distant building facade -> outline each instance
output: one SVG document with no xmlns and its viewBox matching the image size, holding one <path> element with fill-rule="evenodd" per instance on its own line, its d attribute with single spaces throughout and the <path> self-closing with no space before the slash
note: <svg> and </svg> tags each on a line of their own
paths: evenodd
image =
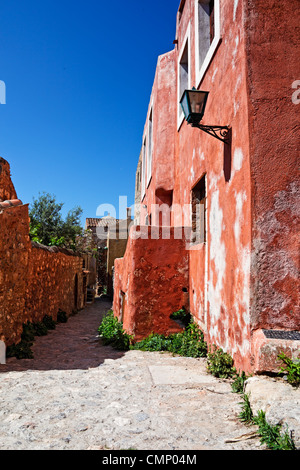
<svg viewBox="0 0 300 470">
<path fill-rule="evenodd" d="M 98 285 L 100 289 L 105 286 L 107 295 L 111 297 L 113 296 L 113 272 L 114 262 L 116 258 L 123 257 L 127 246 L 128 234 L 129 226 L 132 222 L 131 217 L 131 211 L 128 207 L 127 212 L 127 219 L 117 219 L 108 215 L 101 218 L 87 218 L 86 220 L 85 229 L 92 232 L 94 242 L 98 249 L 97 262 L 97 275 Z"/>
</svg>

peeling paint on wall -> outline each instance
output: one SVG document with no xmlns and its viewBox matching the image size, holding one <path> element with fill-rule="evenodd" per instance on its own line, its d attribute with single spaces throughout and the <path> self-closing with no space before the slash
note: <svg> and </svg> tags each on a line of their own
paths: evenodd
<svg viewBox="0 0 300 470">
<path fill-rule="evenodd" d="M 211 337 L 215 337 L 217 333 L 217 320 L 220 318 L 221 308 L 223 304 L 222 299 L 223 280 L 225 275 L 226 265 L 226 250 L 224 242 L 222 241 L 223 223 L 223 212 L 220 206 L 219 199 L 219 190 L 217 189 L 211 194 L 211 203 L 209 215 L 210 245 L 209 250 L 210 264 L 210 268 L 208 286 L 208 291 L 209 313 L 211 321 L 211 329 L 210 333 Z"/>
</svg>

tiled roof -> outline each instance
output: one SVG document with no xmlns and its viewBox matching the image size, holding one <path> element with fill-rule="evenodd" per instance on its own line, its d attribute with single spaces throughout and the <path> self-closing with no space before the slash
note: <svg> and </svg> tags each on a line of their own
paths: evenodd
<svg viewBox="0 0 300 470">
<path fill-rule="evenodd" d="M 100 219 L 101 218 L 87 218 L 86 221 L 86 226 L 88 227 L 92 227 L 107 226 L 115 224 L 118 222 L 118 221 L 119 220 L 109 216 L 107 216 Z"/>
<path fill-rule="evenodd" d="M 13 199 L 13 200 L 0 201 L 0 210 L 7 209 L 5 208 L 11 207 L 18 206 L 23 204 L 21 200 L 17 199 Z"/>
</svg>

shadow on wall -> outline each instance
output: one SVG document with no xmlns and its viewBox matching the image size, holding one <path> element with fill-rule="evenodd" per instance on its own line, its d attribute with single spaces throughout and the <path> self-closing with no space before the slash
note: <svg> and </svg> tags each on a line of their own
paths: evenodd
<svg viewBox="0 0 300 470">
<path fill-rule="evenodd" d="M 228 143 L 224 143 L 223 164 L 223 169 L 224 177 L 226 182 L 229 182 L 231 177 L 232 156 L 232 129 L 230 128 L 227 135 L 228 139 Z"/>
</svg>

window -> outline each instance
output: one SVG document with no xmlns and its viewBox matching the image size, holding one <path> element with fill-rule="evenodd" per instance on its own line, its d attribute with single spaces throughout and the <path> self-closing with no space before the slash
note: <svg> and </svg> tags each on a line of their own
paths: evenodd
<svg viewBox="0 0 300 470">
<path fill-rule="evenodd" d="M 141 184 L 141 198 L 143 199 L 145 195 L 145 187 L 146 169 L 146 137 L 144 140 L 142 151 L 142 172 L 141 179 L 142 177 Z"/>
<path fill-rule="evenodd" d="M 192 243 L 206 243 L 206 175 L 204 175 L 192 190 L 191 198 L 192 200 Z"/>
<path fill-rule="evenodd" d="M 196 78 L 197 85 L 198 87 L 209 65 L 219 43 L 221 38 L 220 33 L 220 0 L 195 0 L 195 20 L 196 62 Z"/>
<path fill-rule="evenodd" d="M 190 88 L 190 24 L 189 24 L 183 43 L 179 56 L 178 67 L 178 94 L 177 98 L 178 106 L 178 128 L 179 128 L 184 118 L 184 115 L 180 105 L 180 100 L 185 90 Z"/>
<path fill-rule="evenodd" d="M 152 109 L 151 109 L 149 117 L 148 128 L 148 143 L 147 162 L 147 187 L 149 184 L 151 179 L 152 173 L 152 159 L 153 139 L 153 131 L 152 126 L 153 128 L 152 119 Z"/>
<path fill-rule="evenodd" d="M 179 74 L 180 92 L 180 96 L 182 96 L 184 92 L 188 87 L 189 79 L 189 70 L 188 43 L 186 43 L 181 59 L 179 65 Z"/>
</svg>

